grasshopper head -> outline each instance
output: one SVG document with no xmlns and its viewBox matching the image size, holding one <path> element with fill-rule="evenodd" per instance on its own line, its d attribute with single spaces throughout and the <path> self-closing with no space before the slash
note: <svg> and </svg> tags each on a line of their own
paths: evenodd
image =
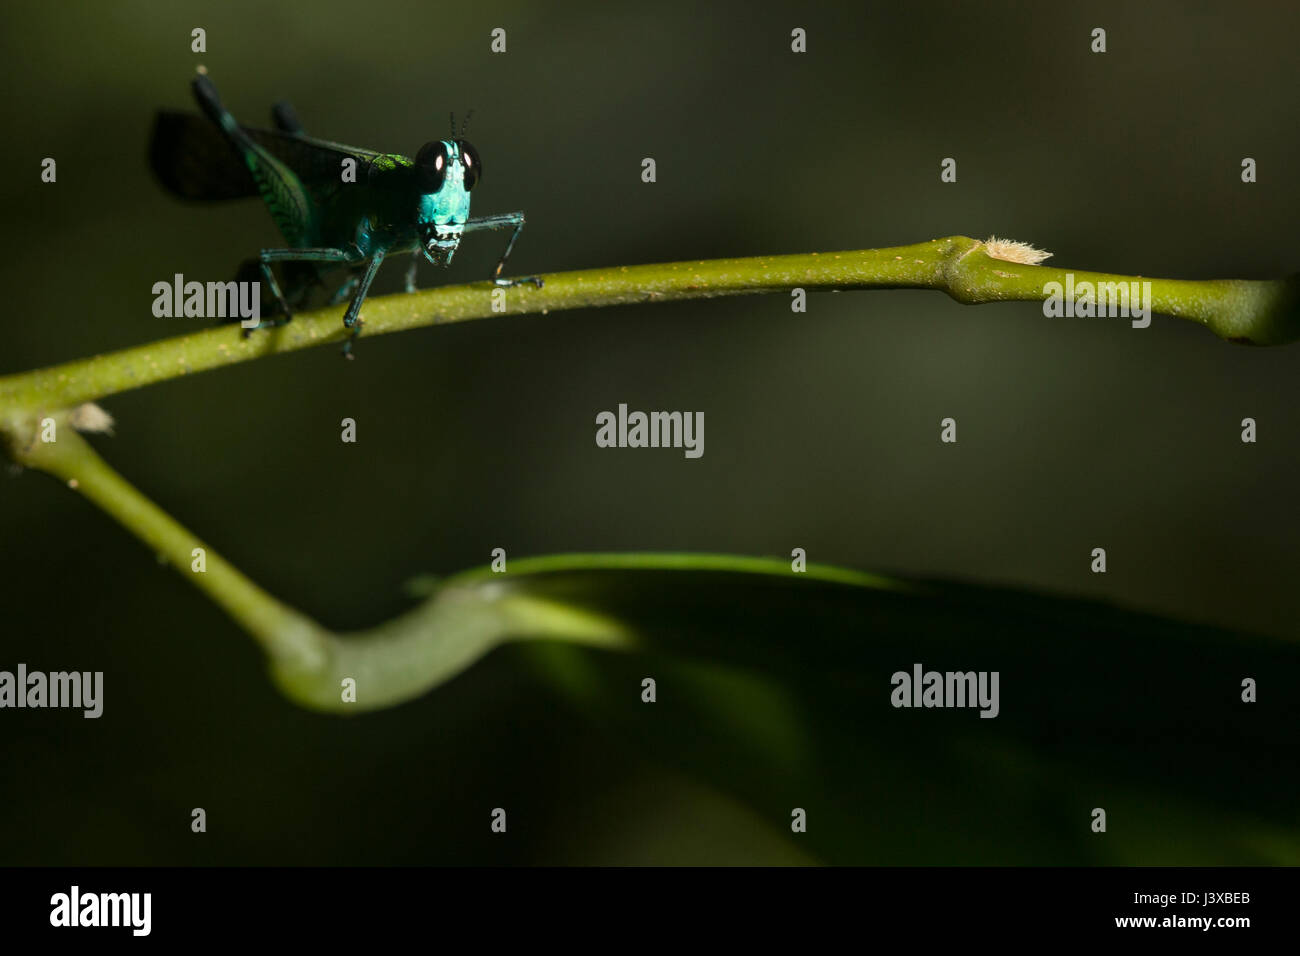
<svg viewBox="0 0 1300 956">
<path fill-rule="evenodd" d="M 465 223 L 469 216 L 470 192 L 481 176 L 482 168 L 478 154 L 472 145 L 462 139 L 427 142 L 418 152 L 415 163 L 419 196 L 417 223 L 421 245 L 426 258 L 435 265 L 444 265 L 450 262 L 459 243 Z"/>
</svg>

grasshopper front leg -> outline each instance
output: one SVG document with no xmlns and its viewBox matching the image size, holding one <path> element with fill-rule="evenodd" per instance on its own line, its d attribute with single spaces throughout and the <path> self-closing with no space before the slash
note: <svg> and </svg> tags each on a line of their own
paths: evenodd
<svg viewBox="0 0 1300 956">
<path fill-rule="evenodd" d="M 524 212 L 519 212 L 467 219 L 462 230 L 466 233 L 478 230 L 493 230 L 513 227 L 513 231 L 504 251 L 500 257 L 490 278 L 495 285 L 506 287 L 527 283 L 535 284 L 539 288 L 543 288 L 543 279 L 534 276 L 509 279 L 500 277 L 505 264 L 525 224 Z"/>
</svg>

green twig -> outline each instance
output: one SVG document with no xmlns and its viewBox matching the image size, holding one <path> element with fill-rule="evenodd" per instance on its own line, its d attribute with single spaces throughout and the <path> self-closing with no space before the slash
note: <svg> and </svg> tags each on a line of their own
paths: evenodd
<svg viewBox="0 0 1300 956">
<path fill-rule="evenodd" d="M 277 600 L 252 582 L 197 536 L 162 511 L 109 466 L 63 417 L 56 420 L 55 442 L 41 441 L 37 426 L 10 448 L 11 456 L 25 466 L 46 471 L 103 509 L 203 592 L 252 635 L 266 654 L 272 678 L 288 697 L 306 708 L 341 713 L 361 713 L 411 700 L 456 675 L 497 646 L 509 640 L 552 639 L 607 649 L 629 650 L 639 646 L 635 634 L 619 621 L 573 602 L 542 597 L 512 586 L 529 575 L 616 570 L 715 571 L 792 577 L 789 561 L 706 554 L 588 554 L 558 555 L 512 561 L 508 577 L 484 568 L 464 572 L 432 587 L 430 596 L 411 611 L 369 630 L 346 634 L 333 632 Z M 810 564 L 800 579 L 891 590 L 907 590 L 908 584 L 846 569 Z M 195 549 L 203 550 L 203 570 L 196 570 Z"/>
<path fill-rule="evenodd" d="M 42 441 L 40 424 L 33 420 L 22 433 L 10 432 L 10 456 L 23 466 L 42 470 L 61 480 L 113 517 L 164 561 L 182 573 L 255 638 L 271 659 L 308 666 L 320 666 L 322 631 L 313 622 L 270 596 L 209 547 L 206 543 L 159 508 L 106 463 L 73 428 L 65 415 L 54 418 L 53 442 Z M 195 571 L 195 549 L 202 549 L 205 571 Z"/>
<path fill-rule="evenodd" d="M 345 635 L 334 633 L 265 592 L 192 532 L 165 513 L 112 469 L 68 423 L 65 415 L 55 420 L 55 442 L 42 442 L 37 424 L 9 449 L 12 457 L 24 466 L 46 471 L 103 509 L 222 608 L 256 640 L 266 654 L 273 678 L 290 698 L 311 709 L 356 712 L 390 706 L 418 695 L 458 673 L 505 639 L 559 637 L 572 642 L 611 647 L 631 646 L 631 637 L 616 623 L 575 607 L 517 594 L 507 594 L 471 574 L 437 589 L 434 595 L 409 613 L 371 630 Z M 202 549 L 202 565 L 196 564 L 196 549 Z M 350 700 L 345 680 L 353 681 Z"/>
<path fill-rule="evenodd" d="M 927 288 L 941 290 L 963 303 L 1046 299 L 1045 285 L 1073 275 L 1075 283 L 1150 281 L 1153 311 L 1201 322 L 1221 338 L 1263 346 L 1300 340 L 1300 275 L 1278 280 L 1172 280 L 1075 271 L 992 258 L 984 242 L 960 236 L 882 249 L 616 267 L 546 275 L 543 290 L 527 286 L 498 290 L 486 282 L 369 299 L 364 308 L 365 336 L 494 316 L 494 291 L 504 292 L 503 311 L 508 314 L 543 313 L 570 309 L 806 289 Z M 291 324 L 243 338 L 235 327 L 215 328 L 0 379 L 0 415 L 6 408 L 59 409 L 158 382 L 261 357 L 345 340 L 341 306 L 298 314 Z"/>
<path fill-rule="evenodd" d="M 267 655 L 273 676 L 287 696 L 310 708 L 348 712 L 388 706 L 418 695 L 458 672 L 502 641 L 520 637 L 555 638 L 609 648 L 632 648 L 636 638 L 618 621 L 570 603 L 498 585 L 487 570 L 460 575 L 441 585 L 427 601 L 404 616 L 358 635 L 337 635 L 266 593 L 112 470 L 74 430 L 88 419 L 83 403 L 152 383 L 265 356 L 346 339 L 338 307 L 299 315 L 288 325 L 244 339 L 234 327 L 217 328 L 0 379 L 0 445 L 19 465 L 47 471 L 98 505 L 199 587 L 257 640 Z M 493 286 L 476 284 L 368 300 L 365 311 L 367 336 L 508 313 L 534 313 L 588 307 L 803 289 L 938 288 L 962 303 L 1045 299 L 1047 282 L 1066 282 L 1066 271 L 1014 259 L 1027 250 L 953 237 L 910 246 L 850 252 L 675 263 L 546 275 L 546 287 L 505 289 L 504 310 Z M 1300 339 L 1300 275 L 1283 280 L 1151 280 L 1151 310 L 1199 321 L 1225 339 L 1264 345 Z M 513 563 L 512 575 L 587 569 L 697 570 L 790 575 L 788 562 L 709 555 L 565 555 Z M 802 579 L 898 590 L 906 585 L 842 569 L 810 565 Z M 1076 272 L 1073 282 L 1131 282 L 1135 277 Z M 195 560 L 196 548 L 203 551 L 202 570 Z"/>
</svg>

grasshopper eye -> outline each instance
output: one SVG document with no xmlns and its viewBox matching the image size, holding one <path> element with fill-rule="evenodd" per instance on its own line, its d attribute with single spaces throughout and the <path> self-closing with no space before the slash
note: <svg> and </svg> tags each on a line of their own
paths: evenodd
<svg viewBox="0 0 1300 956">
<path fill-rule="evenodd" d="M 419 187 L 422 193 L 435 193 L 441 189 L 449 162 L 449 156 L 446 144 L 440 141 L 424 143 L 417 154 L 415 162 Z"/>
<path fill-rule="evenodd" d="M 467 141 L 458 139 L 457 144 L 460 151 L 461 159 L 464 169 L 464 187 L 467 191 L 471 190 L 483 175 L 482 163 L 477 150 Z"/>
</svg>

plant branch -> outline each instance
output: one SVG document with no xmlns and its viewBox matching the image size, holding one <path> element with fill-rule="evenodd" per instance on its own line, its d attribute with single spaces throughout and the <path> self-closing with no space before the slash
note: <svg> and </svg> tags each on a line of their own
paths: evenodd
<svg viewBox="0 0 1300 956">
<path fill-rule="evenodd" d="M 126 481 L 61 417 L 56 420 L 56 441 L 42 442 L 36 422 L 9 449 L 11 456 L 24 466 L 45 471 L 100 507 L 198 588 L 250 634 L 266 654 L 271 675 L 282 691 L 300 705 L 318 710 L 356 712 L 386 707 L 415 697 L 455 675 L 503 641 L 512 638 L 560 638 L 571 642 L 608 647 L 632 646 L 631 636 L 616 622 L 567 604 L 503 590 L 482 576 L 462 575 L 457 583 L 448 583 L 412 611 L 371 630 L 345 635 L 332 632 L 271 596 Z M 344 679 L 354 682 L 354 700 L 344 698 Z M 203 570 L 196 570 L 194 550 L 203 549 Z"/>
<path fill-rule="evenodd" d="M 1046 299 L 1045 284 L 1065 281 L 1067 270 L 992 258 L 984 241 L 957 236 L 912 245 L 869 250 L 685 262 L 598 269 L 546 275 L 544 289 L 522 286 L 505 290 L 505 314 L 544 313 L 570 309 L 784 291 L 799 287 L 809 291 L 881 288 L 925 288 L 942 290 L 961 303 Z M 234 326 L 219 327 L 0 379 L 0 412 L 14 407 L 34 410 L 66 408 L 153 383 L 280 353 L 343 341 L 349 336 L 340 323 L 344 306 L 299 313 L 289 325 L 257 332 L 245 340 Z M 1274 280 L 1192 280 L 1150 279 L 1153 311 L 1199 322 L 1224 339 L 1260 345 L 1275 345 L 1300 339 L 1300 275 Z M 485 282 L 368 299 L 364 307 L 365 336 L 493 316 L 493 286 Z M 1072 271 L 1075 282 L 1141 282 L 1141 277 Z"/>
<path fill-rule="evenodd" d="M 497 574 L 487 567 L 467 571 L 441 582 L 419 585 L 429 596 L 410 611 L 376 627 L 347 635 L 333 632 L 266 593 L 193 533 L 161 510 L 108 465 L 62 416 L 56 420 L 56 441 L 44 442 L 34 421 L 21 443 L 9 446 L 12 457 L 26 467 L 43 470 L 103 509 L 219 606 L 254 638 L 265 653 L 272 678 L 286 696 L 308 709 L 340 713 L 359 713 L 408 701 L 452 678 L 497 646 L 510 640 L 545 639 L 616 650 L 632 650 L 640 643 L 633 631 L 615 618 L 585 606 L 581 594 L 558 596 L 532 592 L 522 582 L 557 574 L 621 571 L 708 572 L 794 577 L 810 582 L 901 592 L 919 590 L 905 583 L 843 568 L 810 564 L 804 574 L 792 576 L 789 561 L 713 554 L 571 554 L 512 560 L 509 574 Z M 195 565 L 195 549 L 203 548 L 203 570 Z"/>
<path fill-rule="evenodd" d="M 102 508 L 222 608 L 255 639 L 265 653 L 271 678 L 287 698 L 308 709 L 352 715 L 409 701 L 457 675 L 497 646 L 511 641 L 547 640 L 610 650 L 660 650 L 736 667 L 783 672 L 789 665 L 785 642 L 762 644 L 758 622 L 792 608 L 806 625 L 811 608 L 826 611 L 828 621 L 862 621 L 835 640 L 816 644 L 818 666 L 840 674 L 867 641 L 946 630 L 962 612 L 996 630 L 1028 627 L 1036 634 L 1050 618 L 1051 627 L 1133 635 L 1166 634 L 1184 641 L 1198 639 L 1196 628 L 1082 602 L 1034 597 L 986 589 L 901 580 L 812 562 L 795 574 L 789 560 L 714 554 L 668 553 L 566 554 L 510 560 L 507 574 L 483 566 L 442 580 L 415 582 L 427 598 L 413 609 L 373 628 L 350 634 L 335 633 L 274 598 L 243 575 L 192 532 L 168 516 L 103 461 L 63 415 L 55 420 L 57 441 L 45 442 L 34 420 L 8 451 L 22 465 L 45 471 Z M 687 618 L 664 617 L 663 610 L 679 601 Z M 195 565 L 195 548 L 204 548 L 204 568 Z"/>
<path fill-rule="evenodd" d="M 267 655 L 272 676 L 288 697 L 313 709 L 352 712 L 387 706 L 416 697 L 459 672 L 503 641 L 521 638 L 557 639 L 606 648 L 634 648 L 639 640 L 626 625 L 572 593 L 516 585 L 557 573 L 695 571 L 779 576 L 827 586 L 848 585 L 872 591 L 922 593 L 917 586 L 828 566 L 809 565 L 805 574 L 791 576 L 789 562 L 716 555 L 564 555 L 513 562 L 509 576 L 482 569 L 457 576 L 440 585 L 424 603 L 394 620 L 358 634 L 338 635 L 272 597 L 138 491 L 103 461 L 73 427 L 85 427 L 87 402 L 144 385 L 277 353 L 345 340 L 340 307 L 298 315 L 291 324 L 244 339 L 236 327 L 217 328 L 0 379 L 0 445 L 17 464 L 51 473 L 100 507 L 191 581 L 252 635 Z M 1019 253 L 971 239 L 953 236 L 911 246 L 850 252 L 673 263 L 547 275 L 545 289 L 507 289 L 505 312 L 517 313 L 803 289 L 938 288 L 962 303 L 1046 299 L 1045 284 L 1065 281 L 1066 271 L 1005 258 Z M 1151 310 L 1199 321 L 1225 339 L 1264 345 L 1300 339 L 1300 275 L 1282 280 L 1151 280 Z M 494 286 L 481 283 L 368 300 L 365 312 L 367 335 L 492 316 Z M 1131 282 L 1135 277 L 1077 272 L 1074 282 Z M 195 562 L 195 549 L 203 549 L 203 568 Z M 49 435 L 47 419 L 54 419 L 56 441 Z M 355 686 L 355 701 L 347 698 L 347 683 Z"/>
<path fill-rule="evenodd" d="M 55 417 L 55 442 L 41 441 L 39 423 L 32 419 L 21 434 L 10 433 L 9 455 L 21 465 L 49 473 L 102 509 L 167 563 L 178 570 L 254 637 L 270 658 L 319 664 L 321 633 L 313 622 L 267 594 L 194 534 L 172 518 L 112 469 L 74 429 L 65 415 Z M 204 549 L 204 572 L 194 571 L 195 549 Z"/>
</svg>

